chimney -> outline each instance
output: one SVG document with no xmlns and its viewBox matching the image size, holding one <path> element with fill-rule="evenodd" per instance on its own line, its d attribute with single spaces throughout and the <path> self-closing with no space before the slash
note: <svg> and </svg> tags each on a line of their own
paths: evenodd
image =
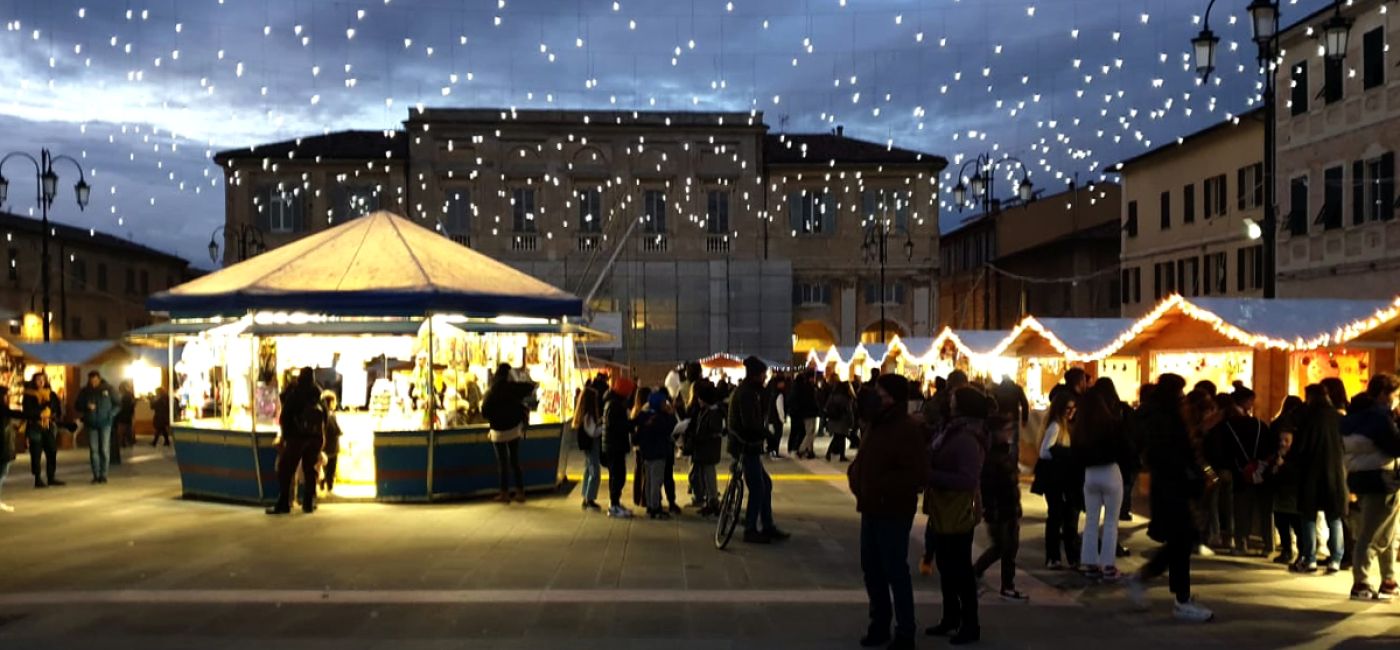
<svg viewBox="0 0 1400 650">
<path fill-rule="evenodd" d="M 844 133 L 844 125 L 837 125 L 835 131 L 836 137 L 843 137 Z"/>
</svg>

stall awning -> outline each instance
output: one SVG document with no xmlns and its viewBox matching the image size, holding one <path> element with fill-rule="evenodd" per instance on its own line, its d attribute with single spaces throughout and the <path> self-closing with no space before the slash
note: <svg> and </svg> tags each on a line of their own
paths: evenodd
<svg viewBox="0 0 1400 650">
<path fill-rule="evenodd" d="M 1070 349 L 1083 354 L 1092 354 L 1110 345 L 1133 325 L 1135 319 L 1121 318 L 1037 318 L 1040 325 Z"/>
<path fill-rule="evenodd" d="M 1301 348 L 1311 347 L 1312 342 L 1325 341 L 1329 343 L 1345 342 L 1334 340 L 1349 338 L 1338 333 L 1354 323 L 1365 321 L 1391 308 L 1395 301 L 1390 300 L 1301 299 L 1214 298 L 1189 298 L 1191 304 L 1216 316 L 1229 325 L 1254 335 L 1285 342 Z"/>
<path fill-rule="evenodd" d="M 188 317 L 243 314 L 249 311 L 282 311 L 345 315 L 420 315 L 432 312 L 459 313 L 472 316 L 511 315 L 550 318 L 577 316 L 583 311 L 580 299 L 404 218 L 380 211 L 325 230 L 151 297 L 147 305 L 153 311 Z"/>
<path fill-rule="evenodd" d="M 1011 334 L 1010 330 L 980 330 L 956 329 L 949 332 L 961 346 L 966 354 L 986 355 L 992 352 Z"/>
<path fill-rule="evenodd" d="M 59 341 L 55 342 L 13 343 L 13 346 L 27 363 L 58 366 L 84 366 L 93 365 L 103 357 L 114 352 L 126 352 L 119 344 L 113 341 Z"/>
</svg>

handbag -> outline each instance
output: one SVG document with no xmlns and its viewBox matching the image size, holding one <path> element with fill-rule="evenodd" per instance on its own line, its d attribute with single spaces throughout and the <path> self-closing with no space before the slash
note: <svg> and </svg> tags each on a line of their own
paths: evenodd
<svg viewBox="0 0 1400 650">
<path fill-rule="evenodd" d="M 975 528 L 979 520 L 977 491 L 944 490 L 930 490 L 926 498 L 926 504 L 929 515 L 929 525 L 935 534 L 962 534 L 971 533 Z"/>
<path fill-rule="evenodd" d="M 1247 460 L 1242 469 L 1242 477 L 1245 482 L 1252 485 L 1261 485 L 1264 481 L 1264 464 L 1257 460 L 1259 442 L 1262 437 L 1262 425 L 1256 421 L 1257 429 L 1253 455 L 1246 451 L 1232 425 L 1228 422 L 1225 423 L 1235 442 Z"/>
</svg>

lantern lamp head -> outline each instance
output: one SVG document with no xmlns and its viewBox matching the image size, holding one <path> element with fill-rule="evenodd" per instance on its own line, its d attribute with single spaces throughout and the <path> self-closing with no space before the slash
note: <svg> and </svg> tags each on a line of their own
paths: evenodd
<svg viewBox="0 0 1400 650">
<path fill-rule="evenodd" d="M 1340 16 L 1340 6 L 1337 13 L 1326 21 L 1322 26 L 1325 54 L 1327 59 L 1334 61 L 1340 61 L 1345 59 L 1349 41 L 1349 34 L 1353 21 L 1349 18 Z"/>
<path fill-rule="evenodd" d="M 1253 0 L 1247 9 L 1251 16 L 1254 41 L 1258 44 L 1267 44 L 1276 36 L 1278 28 L 1279 12 L 1279 7 L 1276 0 Z"/>
<path fill-rule="evenodd" d="M 1215 69 L 1216 51 L 1220 39 L 1209 29 L 1204 29 L 1192 41 L 1197 73 L 1204 79 L 1208 79 Z"/>
</svg>

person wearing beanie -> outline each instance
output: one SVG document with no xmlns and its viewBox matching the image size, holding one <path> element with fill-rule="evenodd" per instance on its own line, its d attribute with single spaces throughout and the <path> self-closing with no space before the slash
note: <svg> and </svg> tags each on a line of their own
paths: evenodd
<svg viewBox="0 0 1400 650">
<path fill-rule="evenodd" d="M 848 469 L 848 480 L 860 514 L 861 565 L 870 606 L 870 624 L 861 645 L 868 648 L 890 643 L 889 648 L 913 648 L 916 627 L 912 586 L 908 557 L 909 534 L 917 508 L 918 496 L 928 478 L 929 466 L 920 423 L 908 414 L 909 383 L 902 375 L 886 374 L 879 377 L 870 390 L 862 393 L 858 408 L 868 428 L 860 453 Z M 892 621 L 895 625 L 893 637 L 890 628 Z"/>
<path fill-rule="evenodd" d="M 608 470 L 610 506 L 607 516 L 617 518 L 631 518 L 631 511 L 621 505 L 621 499 L 627 480 L 627 457 L 631 449 L 630 435 L 632 427 L 629 411 L 631 398 L 636 385 L 630 380 L 620 377 L 615 379 L 605 398 L 603 415 L 602 456 Z"/>
<path fill-rule="evenodd" d="M 768 366 L 756 357 L 750 356 L 744 360 L 746 375 L 731 396 L 728 414 L 728 428 L 731 433 L 730 454 L 740 459 L 744 481 L 749 494 L 743 540 L 748 543 L 763 544 L 787 539 L 790 535 L 776 527 L 773 521 L 771 498 L 772 482 L 761 461 L 767 434 L 768 413 L 765 408 L 764 381 Z"/>
<path fill-rule="evenodd" d="M 977 522 L 975 502 L 986 453 L 986 421 L 991 409 L 991 399 L 971 385 L 956 389 L 951 398 L 952 420 L 937 434 L 929 448 L 930 466 L 924 498 L 924 511 L 929 517 L 928 529 L 932 536 L 942 595 L 943 609 L 940 624 L 925 630 L 928 636 L 948 636 L 952 645 L 970 644 L 980 640 L 977 588 L 971 556 L 973 535 Z"/>
<path fill-rule="evenodd" d="M 662 498 L 663 483 L 667 472 L 667 460 L 674 457 L 674 446 L 672 435 L 678 424 L 666 391 L 659 390 L 651 394 L 644 410 L 637 420 L 637 433 L 639 453 L 646 469 L 646 506 L 649 517 L 653 519 L 669 519 L 670 515 L 663 509 Z"/>
</svg>

